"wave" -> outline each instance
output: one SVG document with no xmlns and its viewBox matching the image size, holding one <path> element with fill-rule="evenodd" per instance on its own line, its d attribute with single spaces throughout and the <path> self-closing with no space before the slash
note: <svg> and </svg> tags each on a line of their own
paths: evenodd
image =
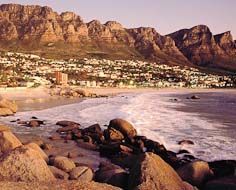
<svg viewBox="0 0 236 190">
<path fill-rule="evenodd" d="M 172 95 L 170 94 L 158 93 L 143 93 L 119 95 L 115 97 L 111 98 L 87 99 L 79 103 L 61 106 L 39 111 L 21 112 L 13 116 L 2 119 L 2 121 L 9 125 L 12 125 L 14 132 L 19 133 L 34 133 L 46 136 L 58 128 L 55 123 L 60 120 L 69 120 L 78 122 L 84 127 L 97 123 L 104 127 L 108 124 L 111 119 L 116 118 L 122 118 L 131 122 L 135 127 L 140 135 L 144 135 L 151 139 L 160 142 L 166 146 L 168 150 L 176 151 L 183 149 L 187 150 L 199 158 L 205 160 L 228 159 L 236 159 L 236 140 L 226 135 L 227 134 L 221 131 L 228 130 L 224 125 L 217 122 L 204 119 L 197 113 L 189 113 L 176 110 L 177 107 L 182 106 L 182 102 L 175 102 L 169 101 Z M 33 116 L 35 116 L 42 120 L 46 120 L 46 126 L 41 128 L 33 129 L 14 125 L 9 121 L 20 118 L 22 120 L 28 120 Z M 188 139 L 194 141 L 195 145 L 186 145 L 180 146 L 177 142 L 184 139 Z"/>
</svg>

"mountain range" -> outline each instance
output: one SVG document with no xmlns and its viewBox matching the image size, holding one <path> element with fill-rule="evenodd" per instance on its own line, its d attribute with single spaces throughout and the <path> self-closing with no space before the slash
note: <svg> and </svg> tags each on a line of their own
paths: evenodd
<svg viewBox="0 0 236 190">
<path fill-rule="evenodd" d="M 167 35 L 160 35 L 155 29 L 150 27 L 130 28 L 125 28 L 119 23 L 115 21 L 109 21 L 102 25 L 97 19 L 85 24 L 81 17 L 72 12 L 64 12 L 60 14 L 56 12 L 51 8 L 46 6 L 10 4 L 2 4 L 0 7 L 0 50 L 7 51 L 14 51 L 32 53 L 38 54 L 42 56 L 54 58 L 71 58 L 94 57 L 114 59 L 135 59 L 155 61 L 159 63 L 164 63 L 172 65 L 187 65 L 210 69 L 215 69 L 232 71 L 236 71 L 236 42 L 229 31 L 221 34 L 213 35 L 209 28 L 204 25 L 195 26 L 189 29 L 183 29 Z"/>
</svg>

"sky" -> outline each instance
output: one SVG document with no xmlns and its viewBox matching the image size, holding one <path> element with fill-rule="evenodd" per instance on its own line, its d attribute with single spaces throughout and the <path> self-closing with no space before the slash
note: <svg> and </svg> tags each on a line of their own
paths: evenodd
<svg viewBox="0 0 236 190">
<path fill-rule="evenodd" d="M 236 13 L 235 9 L 236 5 L 236 0 L 0 0 L 0 4 L 8 3 L 27 4 L 34 4 L 52 7 L 55 11 L 59 12 L 72 11 L 81 16 L 84 21 L 88 22 L 94 19 L 100 20 L 103 23 L 110 20 L 114 20 L 120 22 L 124 27 L 128 28 L 144 26 L 153 27 L 162 35 L 168 34 L 183 28 L 190 28 L 196 25 L 203 24 L 208 26 L 215 35 L 226 31 L 231 31 L 235 40 L 236 40 Z"/>
</svg>

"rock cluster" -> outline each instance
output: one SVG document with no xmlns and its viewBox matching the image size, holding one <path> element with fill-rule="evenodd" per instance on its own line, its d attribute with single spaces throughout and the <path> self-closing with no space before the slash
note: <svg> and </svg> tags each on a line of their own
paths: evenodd
<svg viewBox="0 0 236 190">
<path fill-rule="evenodd" d="M 197 159 L 186 150 L 181 150 L 177 153 L 167 150 L 163 145 L 144 136 L 138 136 L 137 132 L 131 123 L 122 119 L 112 119 L 106 130 L 102 130 L 98 123 L 86 128 L 81 128 L 80 124 L 70 121 L 61 121 L 56 124 L 62 126 L 57 130 L 60 139 L 64 139 L 66 143 L 69 140 L 73 140 L 80 144 L 82 141 L 95 147 L 94 150 L 98 150 L 101 156 L 109 158 L 113 164 L 107 162 L 102 162 L 95 174 L 94 179 L 99 182 L 106 183 L 125 189 L 153 189 L 194 190 L 196 186 L 201 189 L 210 189 L 213 187 L 221 187 L 220 180 L 225 180 L 222 186 L 222 190 L 226 187 L 231 186 L 234 179 L 234 174 L 236 167 L 236 161 L 224 161 L 210 162 L 210 163 Z M 190 146 L 195 144 L 190 140 L 183 140 L 178 142 L 178 144 L 182 145 L 187 143 Z M 70 172 L 76 170 L 74 165 L 70 170 Z M 91 172 L 86 175 L 91 176 Z M 179 156 L 183 154 L 183 158 Z M 234 181 L 232 185 L 236 185 Z"/>
<path fill-rule="evenodd" d="M 13 123 L 15 123 L 20 126 L 24 126 L 32 128 L 42 127 L 41 126 L 45 125 L 45 121 L 41 120 L 37 119 L 39 118 L 33 117 L 29 120 L 27 121 L 23 120 L 25 121 L 19 119 L 10 121 Z"/>
<path fill-rule="evenodd" d="M 89 90 L 76 88 L 64 87 L 57 87 L 55 88 L 51 88 L 50 93 L 51 96 L 56 96 L 73 97 L 82 97 L 80 98 L 87 97 L 94 98 L 103 97 L 107 97 L 105 96 L 98 95 L 94 93 L 91 93 Z"/>
<path fill-rule="evenodd" d="M 45 189 L 81 189 L 115 189 L 120 189 L 115 187 L 104 184 L 96 183 L 92 181 L 94 177 L 94 172 L 89 168 L 85 166 L 76 166 L 74 162 L 67 157 L 59 156 L 52 156 L 48 157 L 42 149 L 37 144 L 32 142 L 23 145 L 13 134 L 8 127 L 4 126 L 0 126 L 0 148 L 0 179 L 1 189 Z M 70 179 L 71 181 L 67 181 Z"/>
</svg>

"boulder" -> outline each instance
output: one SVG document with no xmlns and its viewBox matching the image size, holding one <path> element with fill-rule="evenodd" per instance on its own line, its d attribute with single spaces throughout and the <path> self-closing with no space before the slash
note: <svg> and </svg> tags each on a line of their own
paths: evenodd
<svg viewBox="0 0 236 190">
<path fill-rule="evenodd" d="M 208 163 L 203 161 L 196 161 L 185 165 L 177 170 L 177 172 L 182 179 L 183 180 L 191 184 L 192 185 L 199 187 L 201 187 L 209 178 L 213 176 L 213 172 L 212 171 L 209 167 Z"/>
<path fill-rule="evenodd" d="M 80 130 L 73 130 L 72 132 L 72 136 L 73 140 L 81 139 L 83 136 Z"/>
<path fill-rule="evenodd" d="M 200 99 L 200 97 L 196 95 L 194 95 L 189 98 L 195 100 Z"/>
<path fill-rule="evenodd" d="M 20 125 L 27 126 L 28 122 L 26 121 L 17 121 L 17 124 Z"/>
<path fill-rule="evenodd" d="M 180 145 L 194 145 L 194 142 L 190 140 L 182 140 L 177 143 Z"/>
<path fill-rule="evenodd" d="M 101 128 L 99 124 L 96 124 L 92 125 L 82 130 L 83 134 L 92 133 L 101 134 L 102 136 L 103 133 Z"/>
<path fill-rule="evenodd" d="M 110 156 L 118 154 L 121 150 L 120 149 L 120 143 L 111 143 L 109 144 L 103 144 L 99 146 L 99 151 L 101 156 L 110 157 Z"/>
<path fill-rule="evenodd" d="M 0 180 L 21 181 L 51 181 L 55 179 L 52 173 L 48 167 L 46 163 L 39 153 L 31 148 L 25 147 L 26 146 L 21 146 L 13 150 L 2 155 L 0 159 Z"/>
<path fill-rule="evenodd" d="M 178 164 L 178 160 L 176 154 L 172 152 L 168 151 L 167 150 L 164 145 L 161 144 L 155 141 L 149 139 L 145 139 L 147 140 L 144 140 L 144 145 L 146 149 L 147 152 L 152 152 L 158 155 L 163 159 L 169 164 L 173 167 L 174 166 L 176 168 Z"/>
<path fill-rule="evenodd" d="M 79 180 L 84 182 L 88 182 L 92 181 L 93 177 L 93 171 L 89 168 L 85 166 L 78 166 L 80 167 L 73 168 L 71 172 L 69 174 L 69 179 L 74 180 Z"/>
<path fill-rule="evenodd" d="M 12 130 L 8 127 L 4 125 L 0 125 L 0 132 L 6 131 L 10 131 Z"/>
<path fill-rule="evenodd" d="M 53 145 L 48 143 L 44 143 L 39 147 L 43 150 L 51 150 L 53 147 Z"/>
<path fill-rule="evenodd" d="M 16 103 L 3 98 L 3 99 L 0 100 L 0 108 L 6 108 L 10 109 L 14 114 L 15 112 L 16 114 L 18 107 Z"/>
<path fill-rule="evenodd" d="M 65 121 L 59 121 L 55 124 L 63 127 L 64 127 L 72 125 L 76 125 L 80 126 L 80 124 L 76 123 L 76 122 L 64 120 Z"/>
<path fill-rule="evenodd" d="M 83 141 L 90 144 L 93 144 L 93 140 L 90 136 L 86 135 L 84 136 L 83 137 Z"/>
<path fill-rule="evenodd" d="M 76 89 L 76 92 L 80 95 L 84 97 L 88 97 L 92 94 L 87 90 L 81 89 Z"/>
<path fill-rule="evenodd" d="M 60 156 L 56 156 L 56 157 L 52 159 L 52 165 L 66 172 L 68 172 L 72 171 L 72 168 L 73 170 L 76 166 L 74 162 L 66 157 Z"/>
<path fill-rule="evenodd" d="M 43 122 L 38 120 L 32 120 L 28 122 L 28 127 L 33 127 L 31 128 L 40 127 L 41 124 L 43 124 Z"/>
<path fill-rule="evenodd" d="M 57 180 L 54 182 L 18 182 L 0 181 L 0 186 L 2 190 L 48 190 L 121 190 L 120 188 L 112 186 L 107 184 L 98 183 L 91 181 L 93 182 L 85 182 L 74 180 Z"/>
<path fill-rule="evenodd" d="M 90 136 L 92 139 L 93 143 L 98 144 L 102 144 L 105 140 L 104 136 L 102 134 L 90 133 L 87 135 Z"/>
<path fill-rule="evenodd" d="M 236 174 L 236 160 L 219 160 L 217 161 L 213 161 L 208 163 L 211 169 L 214 173 L 214 176 L 218 178 L 219 177 L 223 177 L 227 176 L 234 175 Z"/>
<path fill-rule="evenodd" d="M 125 170 L 118 166 L 111 163 L 106 162 L 102 162 L 99 167 L 99 169 L 95 174 L 95 180 L 98 182 L 110 184 L 114 186 L 120 187 L 122 188 L 126 188 L 128 184 L 128 174 Z"/>
<path fill-rule="evenodd" d="M 53 166 L 49 166 L 49 168 L 53 174 L 55 178 L 59 179 L 66 180 L 69 178 L 69 174 Z"/>
<path fill-rule="evenodd" d="M 4 153 L 9 151 L 13 149 L 22 145 L 22 144 L 11 131 L 4 131 L 0 131 L 0 152 Z M 3 130 L 3 128 L 1 129 Z"/>
<path fill-rule="evenodd" d="M 42 147 L 44 145 L 44 141 L 40 138 L 39 139 L 35 139 L 31 141 L 26 142 L 29 143 L 34 143 L 38 145 L 40 147 Z M 26 144 L 26 143 L 25 142 L 25 144 Z"/>
<path fill-rule="evenodd" d="M 109 124 L 108 129 L 113 128 L 119 131 L 126 137 L 132 138 L 136 136 L 137 135 L 137 131 L 136 130 L 128 121 L 121 119 L 115 119 L 111 120 Z"/>
<path fill-rule="evenodd" d="M 139 157 L 139 155 L 132 154 L 128 154 L 121 152 L 123 153 L 121 153 L 117 155 L 112 156 L 111 159 L 112 163 L 113 163 L 123 168 L 125 168 L 132 169 L 136 163 L 135 164 L 135 159 L 136 161 Z"/>
<path fill-rule="evenodd" d="M 8 108 L 0 108 L 0 116 L 9 116 L 14 114 L 14 112 L 13 112 Z"/>
<path fill-rule="evenodd" d="M 35 143 L 29 143 L 24 146 L 30 148 L 31 148 L 39 153 L 44 160 L 48 163 L 49 161 L 48 157 L 44 151 Z"/>
<path fill-rule="evenodd" d="M 146 153 L 141 155 L 140 156 L 140 157 L 133 168 L 131 169 L 129 179 L 128 189 L 147 190 L 147 189 L 164 190 L 182 190 L 186 189 L 186 186 L 176 172 L 164 161 L 158 156 L 152 153 Z"/>
<path fill-rule="evenodd" d="M 124 140 L 124 135 L 119 131 L 113 128 L 108 128 L 110 129 L 104 130 L 104 135 L 106 140 L 111 141 L 120 141 Z"/>
<path fill-rule="evenodd" d="M 74 131 L 72 130 L 79 129 L 79 125 L 76 124 L 72 124 L 58 129 L 57 130 L 58 133 L 67 132 Z"/>
<path fill-rule="evenodd" d="M 204 190 L 235 190 L 236 188 L 236 176 L 228 176 L 226 177 L 220 178 L 213 180 L 210 181 L 206 183 L 205 187 L 204 185 Z"/>
</svg>

